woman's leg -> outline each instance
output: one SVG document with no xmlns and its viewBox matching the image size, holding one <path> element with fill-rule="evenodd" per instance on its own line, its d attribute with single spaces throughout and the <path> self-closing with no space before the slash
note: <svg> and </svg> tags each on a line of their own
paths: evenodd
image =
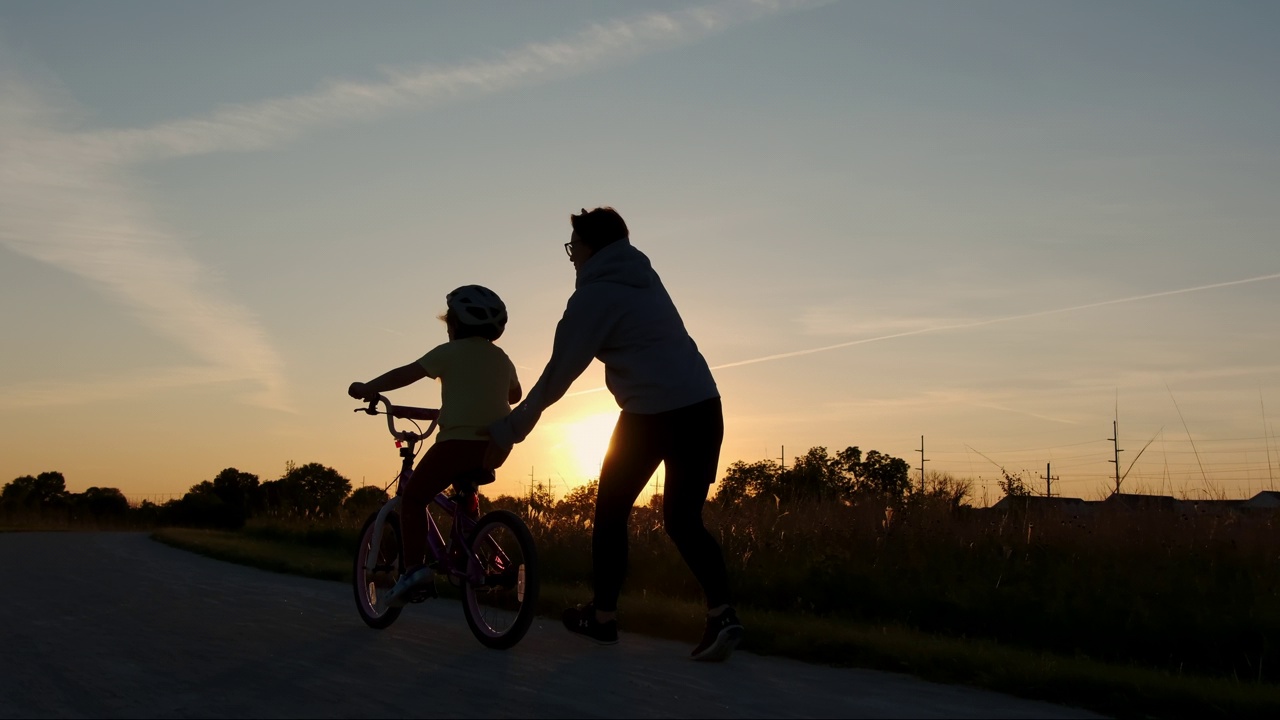
<svg viewBox="0 0 1280 720">
<path fill-rule="evenodd" d="M 709 609 L 730 603 L 729 582 L 722 549 L 704 525 L 702 513 L 710 486 L 715 480 L 723 434 L 723 418 L 719 398 L 672 412 L 665 430 L 671 444 L 665 455 L 666 477 L 663 500 L 664 526 L 704 591 Z"/>
<path fill-rule="evenodd" d="M 628 557 L 628 521 L 632 506 L 660 462 L 660 454 L 651 428 L 650 417 L 623 412 L 619 416 L 601 469 L 595 513 L 592 548 L 594 607 L 601 612 L 614 612 L 626 572 Z"/>
</svg>

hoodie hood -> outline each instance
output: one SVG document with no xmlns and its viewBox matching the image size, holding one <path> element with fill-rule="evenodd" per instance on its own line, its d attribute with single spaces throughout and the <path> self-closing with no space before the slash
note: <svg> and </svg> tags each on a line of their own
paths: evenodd
<svg viewBox="0 0 1280 720">
<path fill-rule="evenodd" d="M 660 282 L 647 256 L 631 245 L 628 239 L 620 239 L 598 250 L 577 270 L 575 288 L 580 288 L 591 283 L 604 282 L 613 283 L 635 288 L 647 288 Z"/>
</svg>

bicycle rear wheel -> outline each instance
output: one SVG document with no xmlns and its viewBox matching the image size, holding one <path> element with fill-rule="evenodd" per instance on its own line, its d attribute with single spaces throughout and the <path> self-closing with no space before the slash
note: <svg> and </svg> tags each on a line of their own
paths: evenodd
<svg viewBox="0 0 1280 720">
<path fill-rule="evenodd" d="M 373 513 L 360 531 L 360 539 L 354 554 L 353 585 L 356 606 L 362 620 L 370 627 L 377 629 L 386 628 L 398 618 L 403 608 L 379 606 L 379 598 L 389 592 L 404 571 L 402 559 L 400 528 L 398 515 L 394 513 L 388 514 L 379 538 L 373 538 L 378 513 Z M 378 547 L 374 565 L 368 565 L 369 548 Z"/>
<path fill-rule="evenodd" d="M 480 519 L 470 540 L 471 557 L 478 566 L 472 564 L 464 585 L 463 607 L 469 627 L 481 644 L 493 649 L 508 649 L 520 641 L 528 630 L 536 613 L 539 591 L 538 561 L 533 537 L 523 522 L 513 512 L 492 511 Z"/>
</svg>

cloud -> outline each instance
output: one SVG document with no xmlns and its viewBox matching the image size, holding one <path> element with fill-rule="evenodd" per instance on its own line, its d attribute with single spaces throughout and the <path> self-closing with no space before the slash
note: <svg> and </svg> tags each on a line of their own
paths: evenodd
<svg viewBox="0 0 1280 720">
<path fill-rule="evenodd" d="M 142 161 L 226 151 L 245 151 L 265 148 L 314 130 L 382 117 L 394 111 L 496 92 L 594 70 L 645 54 L 688 44 L 734 26 L 786 11 L 828 4 L 806 0 L 730 0 L 667 13 L 655 13 L 591 26 L 566 40 L 530 44 L 495 59 L 439 68 L 432 67 L 384 71 L 384 79 L 377 82 L 334 81 L 311 93 L 224 107 L 207 116 L 169 122 L 147 128 L 94 132 L 80 137 L 78 141 L 94 148 L 92 152 L 124 161 Z"/>
<path fill-rule="evenodd" d="M 935 317 L 895 317 L 885 314 L 880 314 L 873 318 L 861 317 L 847 307 L 820 306 L 803 309 L 798 321 L 803 333 L 810 336 L 889 335 L 905 332 L 920 331 L 961 322 L 955 318 Z"/>
<path fill-rule="evenodd" d="M 1280 279 L 1280 272 L 1266 275 L 1140 295 L 1002 317 L 979 320 L 955 322 L 938 325 L 914 328 L 886 334 L 819 347 L 786 352 L 712 366 L 713 370 L 724 369 L 791 358 L 893 339 L 929 333 L 973 328 L 1046 316 L 1183 294 Z M 901 323 L 909 327 L 910 323 Z"/>
<path fill-rule="evenodd" d="M 232 369 L 207 366 L 163 368 L 141 371 L 125 377 L 100 377 L 71 382 L 40 382 L 0 387 L 0 408 L 24 408 L 69 406 L 123 399 L 158 390 L 227 383 L 243 380 L 253 381 L 257 378 L 238 374 Z"/>
<path fill-rule="evenodd" d="M 227 299 L 199 263 L 152 216 L 124 169 L 82 143 L 67 141 L 67 136 L 51 129 L 60 118 L 37 89 L 8 72 L 0 80 L 0 246 L 89 280 L 129 308 L 141 322 L 175 341 L 209 365 L 216 376 L 256 380 L 260 388 L 250 396 L 250 402 L 285 410 L 281 360 L 250 311 Z"/>
<path fill-rule="evenodd" d="M 130 186 L 129 164 L 216 152 L 257 150 L 292 139 L 313 130 L 381 117 L 393 111 L 503 90 L 596 69 L 643 54 L 690 43 L 730 27 L 785 11 L 825 4 L 806 0 L 732 0 L 594 25 L 565 40 L 527 45 L 496 59 L 448 67 L 386 72 L 379 82 L 335 81 L 312 93 L 224 107 L 208 115 L 139 128 L 60 133 L 67 107 L 55 111 L 49 88 L 38 88 L 12 70 L 0 72 L 0 245 L 92 281 L 129 307 L 142 322 L 171 338 L 211 365 L 206 370 L 169 370 L 150 383 L 135 378 L 95 385 L 96 391 L 77 385 L 0 392 L 0 404 L 25 403 L 35 398 L 105 397 L 138 389 L 214 379 L 252 379 L 261 387 L 249 401 L 285 410 L 283 363 L 251 312 L 223 296 L 207 271 L 149 213 L 141 192 Z"/>
</svg>

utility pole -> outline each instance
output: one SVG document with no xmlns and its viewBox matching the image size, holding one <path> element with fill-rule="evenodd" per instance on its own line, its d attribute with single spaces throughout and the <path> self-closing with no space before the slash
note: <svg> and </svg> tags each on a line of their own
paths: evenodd
<svg viewBox="0 0 1280 720">
<path fill-rule="evenodd" d="M 922 434 L 921 439 L 921 447 L 919 452 L 921 456 L 920 469 L 920 476 L 921 478 L 920 491 L 923 496 L 925 490 L 925 467 L 926 459 L 924 455 L 925 449 L 924 437 Z"/>
<path fill-rule="evenodd" d="M 1051 485 L 1052 481 L 1061 479 L 1051 475 L 1051 463 L 1046 463 L 1046 475 L 1040 479 L 1046 480 L 1046 497 L 1052 497 Z"/>
<path fill-rule="evenodd" d="M 1113 437 L 1108 439 L 1113 442 L 1114 452 L 1114 459 L 1109 461 L 1115 464 L 1115 494 L 1119 494 L 1121 480 L 1119 470 L 1118 454 L 1124 450 L 1118 448 L 1118 419 L 1113 422 Z"/>
<path fill-rule="evenodd" d="M 780 462 L 781 464 L 781 470 L 785 472 L 785 444 L 781 448 Z"/>
</svg>

